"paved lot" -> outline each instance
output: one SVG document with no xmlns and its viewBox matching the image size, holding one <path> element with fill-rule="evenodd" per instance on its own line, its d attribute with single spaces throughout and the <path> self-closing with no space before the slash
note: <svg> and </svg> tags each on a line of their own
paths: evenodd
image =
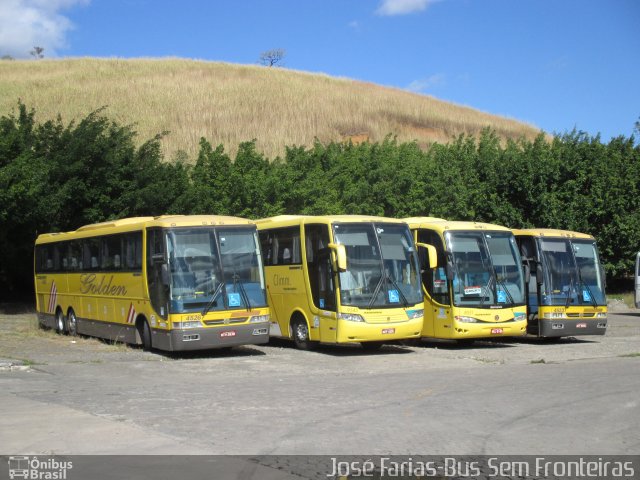
<svg viewBox="0 0 640 480">
<path fill-rule="evenodd" d="M 0 453 L 7 454 L 393 454 L 640 454 L 640 311 L 611 314 L 607 336 L 562 340 L 554 343 L 525 338 L 501 342 L 479 342 L 469 347 L 448 342 L 425 342 L 416 346 L 385 346 L 380 352 L 368 353 L 356 347 L 325 347 L 313 352 L 296 351 L 287 342 L 274 342 L 267 346 L 237 348 L 231 351 L 165 355 L 84 338 L 73 339 L 37 329 L 33 313 L 19 310 L 0 314 L 0 401 L 3 413 L 0 417 Z"/>
</svg>

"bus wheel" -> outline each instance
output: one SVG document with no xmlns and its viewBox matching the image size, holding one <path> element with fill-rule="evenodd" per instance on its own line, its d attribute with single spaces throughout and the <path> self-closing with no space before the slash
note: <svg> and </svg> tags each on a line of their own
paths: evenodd
<svg viewBox="0 0 640 480">
<path fill-rule="evenodd" d="M 68 330 L 69 335 L 73 336 L 77 336 L 77 319 L 75 315 L 75 312 L 71 309 L 68 314 L 68 318 L 67 322 Z"/>
<path fill-rule="evenodd" d="M 143 350 L 148 351 L 152 350 L 151 330 L 146 320 L 141 320 L 140 325 L 140 338 L 141 336 Z"/>
<path fill-rule="evenodd" d="M 56 314 L 55 327 L 55 329 L 56 333 L 61 334 L 65 334 L 67 329 L 66 328 L 66 322 L 64 314 L 63 315 L 62 310 L 58 310 Z"/>
<path fill-rule="evenodd" d="M 297 317 L 293 319 L 291 324 L 292 336 L 295 346 L 299 349 L 304 350 L 308 350 L 312 349 L 313 345 L 309 338 L 309 332 L 307 324 L 305 320 L 301 317 Z"/>
<path fill-rule="evenodd" d="M 361 347 L 366 351 L 376 351 L 380 349 L 383 345 L 385 343 L 376 341 L 374 342 L 361 342 Z"/>
</svg>

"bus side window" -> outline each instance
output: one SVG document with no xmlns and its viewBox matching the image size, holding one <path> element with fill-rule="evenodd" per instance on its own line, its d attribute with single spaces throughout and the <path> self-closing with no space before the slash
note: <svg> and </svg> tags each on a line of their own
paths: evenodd
<svg viewBox="0 0 640 480">
<path fill-rule="evenodd" d="M 94 271 L 99 269 L 99 263 L 98 258 L 100 258 L 100 246 L 101 242 L 100 238 L 90 238 L 88 239 L 84 239 L 82 243 L 83 251 L 83 260 L 84 270 L 94 270 Z"/>
<path fill-rule="evenodd" d="M 273 263 L 273 239 L 271 235 L 270 231 L 258 231 L 259 237 L 263 259 L 264 266 L 271 266 Z"/>
<path fill-rule="evenodd" d="M 124 259 L 124 269 L 130 271 L 140 271 L 142 266 L 142 232 L 134 232 L 126 235 L 124 239 L 124 247 L 123 251 Z"/>
<path fill-rule="evenodd" d="M 121 259 L 122 245 L 122 235 L 110 235 L 112 236 L 103 237 L 101 267 L 102 270 L 120 270 L 121 266 L 120 257 Z"/>
<path fill-rule="evenodd" d="M 300 233 L 299 227 L 289 227 L 287 228 L 275 229 L 270 232 L 273 239 L 273 265 L 284 265 L 301 264 Z"/>
</svg>

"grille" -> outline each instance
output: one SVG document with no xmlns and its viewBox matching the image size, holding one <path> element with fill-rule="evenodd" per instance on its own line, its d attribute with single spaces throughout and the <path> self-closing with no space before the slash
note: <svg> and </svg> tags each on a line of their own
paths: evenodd
<svg viewBox="0 0 640 480">
<path fill-rule="evenodd" d="M 248 317 L 236 317 L 232 318 L 224 319 L 210 320 L 205 321 L 203 322 L 207 325 L 215 325 L 234 324 L 243 323 L 247 321 Z"/>
</svg>

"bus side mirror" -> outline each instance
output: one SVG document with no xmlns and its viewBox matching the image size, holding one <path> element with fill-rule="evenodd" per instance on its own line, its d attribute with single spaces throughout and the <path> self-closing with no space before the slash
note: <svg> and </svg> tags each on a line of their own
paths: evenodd
<svg viewBox="0 0 640 480">
<path fill-rule="evenodd" d="M 339 272 L 343 272 L 347 270 L 347 262 L 346 247 L 342 244 L 335 244 L 331 243 L 327 246 L 334 251 L 336 260 L 335 263 L 336 270 Z"/>
<path fill-rule="evenodd" d="M 537 261 L 536 264 L 536 280 L 538 285 L 542 285 L 544 277 L 544 269 L 543 264 L 541 261 Z"/>
<path fill-rule="evenodd" d="M 529 284 L 531 277 L 531 272 L 529 262 L 529 260 L 523 258 L 522 261 L 523 270 L 524 276 L 524 280 L 526 284 Z"/>
<path fill-rule="evenodd" d="M 452 254 L 449 252 L 447 253 L 446 262 L 446 276 L 448 281 L 452 281 L 454 280 L 454 276 L 455 268 L 453 262 L 453 258 Z"/>
<path fill-rule="evenodd" d="M 170 278 L 167 264 L 163 263 L 160 267 L 161 281 L 164 286 L 169 287 L 170 283 Z"/>
<path fill-rule="evenodd" d="M 416 246 L 426 250 L 429 262 L 428 269 L 434 269 L 438 266 L 437 261 L 437 252 L 435 247 L 429 244 L 421 243 L 416 243 Z M 426 261 L 425 265 L 421 265 L 422 269 L 426 267 Z"/>
</svg>

